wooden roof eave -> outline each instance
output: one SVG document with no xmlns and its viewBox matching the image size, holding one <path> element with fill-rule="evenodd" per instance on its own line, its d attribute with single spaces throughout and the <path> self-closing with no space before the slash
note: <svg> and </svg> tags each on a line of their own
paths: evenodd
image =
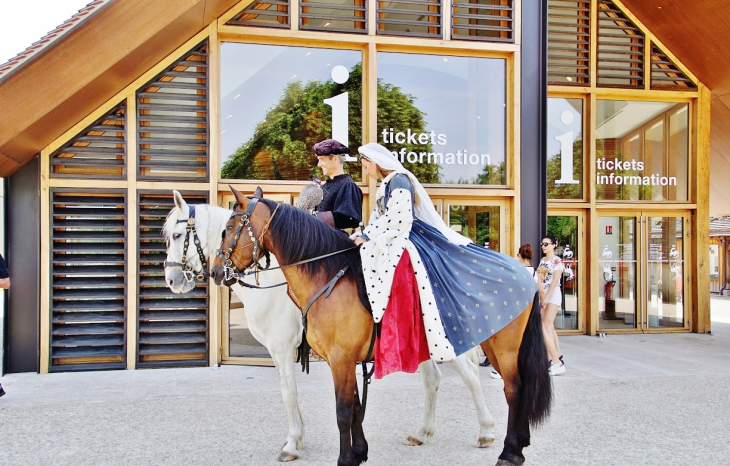
<svg viewBox="0 0 730 466">
<path fill-rule="evenodd" d="M 30 160 L 43 148 L 89 114 L 235 5 L 239 0 L 161 0 L 147 1 L 142 9 L 139 0 L 114 0 L 95 14 L 93 20 L 86 21 L 64 35 L 39 54 L 0 80 L 0 177 L 9 176 Z"/>
</svg>

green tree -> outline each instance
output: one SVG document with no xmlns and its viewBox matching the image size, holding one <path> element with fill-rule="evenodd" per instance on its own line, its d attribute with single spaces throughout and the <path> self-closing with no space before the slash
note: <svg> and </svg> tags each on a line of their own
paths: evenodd
<svg viewBox="0 0 730 466">
<path fill-rule="evenodd" d="M 573 144 L 573 170 L 574 176 L 581 182 L 577 184 L 556 184 L 555 181 L 561 179 L 561 155 L 559 152 L 548 157 L 547 164 L 547 190 L 549 199 L 583 199 L 583 143 L 582 138 L 577 138 Z"/>
<path fill-rule="evenodd" d="M 319 173 L 316 157 L 311 149 L 315 143 L 331 137 L 330 131 L 332 115 L 331 107 L 325 104 L 324 100 L 344 92 L 349 92 L 349 138 L 351 151 L 354 155 L 361 144 L 362 124 L 362 69 L 360 63 L 352 68 L 348 82 L 339 85 L 331 80 L 323 83 L 315 80 L 304 84 L 300 81 L 289 83 L 283 92 L 279 101 L 256 127 L 253 136 L 236 150 L 222 168 L 222 179 L 267 179 L 306 180 Z M 379 132 L 384 128 L 392 128 L 396 131 L 404 131 L 409 128 L 413 131 L 422 132 L 425 126 L 424 114 L 414 106 L 414 97 L 402 93 L 399 88 L 378 81 L 378 112 Z M 439 167 L 435 164 L 410 164 L 406 161 L 405 166 L 416 174 L 423 183 L 438 183 Z M 360 164 L 346 163 L 345 170 L 356 180 L 361 180 L 361 168 Z M 406 146 L 408 151 L 432 151 L 429 143 L 428 145 Z"/>
</svg>

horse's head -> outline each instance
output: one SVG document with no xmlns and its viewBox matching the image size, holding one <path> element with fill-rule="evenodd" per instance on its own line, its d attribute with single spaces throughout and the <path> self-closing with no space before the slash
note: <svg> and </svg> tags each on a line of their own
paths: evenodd
<svg viewBox="0 0 730 466">
<path fill-rule="evenodd" d="M 175 293 L 185 293 L 195 288 L 196 282 L 204 282 L 207 278 L 207 265 L 206 258 L 209 252 L 208 247 L 207 222 L 204 216 L 196 216 L 195 210 L 190 208 L 176 189 L 173 193 L 175 206 L 170 212 L 163 227 L 163 235 L 165 239 L 167 250 L 167 255 L 165 263 L 165 280 L 168 287 Z"/>
<path fill-rule="evenodd" d="M 222 234 L 222 240 L 219 250 L 212 263 L 211 276 L 217 285 L 232 286 L 237 280 L 232 271 L 244 271 L 253 264 L 265 253 L 260 242 L 263 238 L 259 237 L 260 233 L 271 217 L 271 213 L 268 207 L 258 202 L 263 196 L 262 190 L 258 187 L 250 199 L 232 187 L 230 187 L 236 199 L 236 206 L 234 212 L 229 219 Z"/>
</svg>

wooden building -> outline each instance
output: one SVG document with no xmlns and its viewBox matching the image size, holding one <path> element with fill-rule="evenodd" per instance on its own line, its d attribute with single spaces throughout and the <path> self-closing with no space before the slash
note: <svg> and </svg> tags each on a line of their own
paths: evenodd
<svg viewBox="0 0 730 466">
<path fill-rule="evenodd" d="M 172 205 L 171 189 L 179 189 L 190 203 L 230 204 L 229 184 L 247 193 L 260 185 L 268 197 L 291 204 L 314 171 L 313 143 L 332 136 L 354 149 L 365 142 L 382 142 L 421 178 L 447 224 L 481 244 L 513 256 L 523 242 L 536 248 L 545 233 L 557 236 L 568 268 L 563 277 L 564 304 L 556 324 L 563 333 L 709 331 L 708 238 L 711 91 L 633 9 L 646 13 L 638 0 L 390 0 L 242 0 L 173 1 L 98 0 L 0 70 L 0 176 L 6 177 L 8 259 L 13 276 L 6 322 L 7 372 L 119 369 L 260 362 L 260 350 L 246 332 L 245 317 L 225 290 L 203 285 L 188 295 L 172 295 L 163 282 L 161 224 Z M 366 217 L 373 207 L 376 184 L 363 176 L 359 163 L 349 160 L 345 166 L 364 192 Z"/>
</svg>

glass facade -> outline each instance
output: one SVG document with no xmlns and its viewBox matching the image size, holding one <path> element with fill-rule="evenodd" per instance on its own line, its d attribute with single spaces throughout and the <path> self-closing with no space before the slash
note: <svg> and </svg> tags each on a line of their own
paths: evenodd
<svg viewBox="0 0 730 466">
<path fill-rule="evenodd" d="M 221 179 L 274 180 L 307 180 L 320 173 L 311 147 L 321 140 L 333 138 L 348 146 L 355 153 L 362 140 L 362 53 L 358 51 L 271 45 L 223 43 L 221 47 L 221 111 L 220 115 Z M 361 168 L 353 156 L 352 161 L 345 163 L 345 170 L 358 182 L 361 178 Z"/>
<path fill-rule="evenodd" d="M 400 161 L 424 183 L 455 184 L 504 185 L 506 180 L 506 59 L 426 55 L 382 52 L 377 54 L 378 66 L 378 141 L 397 154 Z"/>
<path fill-rule="evenodd" d="M 602 200 L 688 201 L 688 105 L 669 102 L 651 102 L 608 100 L 597 100 L 596 141 L 596 199 Z"/>
<path fill-rule="evenodd" d="M 583 100 L 566 98 L 548 98 L 548 133 L 547 148 L 548 154 L 547 169 L 548 199 L 561 199 L 580 200 L 584 199 L 583 156 L 584 151 L 583 128 Z"/>
</svg>

